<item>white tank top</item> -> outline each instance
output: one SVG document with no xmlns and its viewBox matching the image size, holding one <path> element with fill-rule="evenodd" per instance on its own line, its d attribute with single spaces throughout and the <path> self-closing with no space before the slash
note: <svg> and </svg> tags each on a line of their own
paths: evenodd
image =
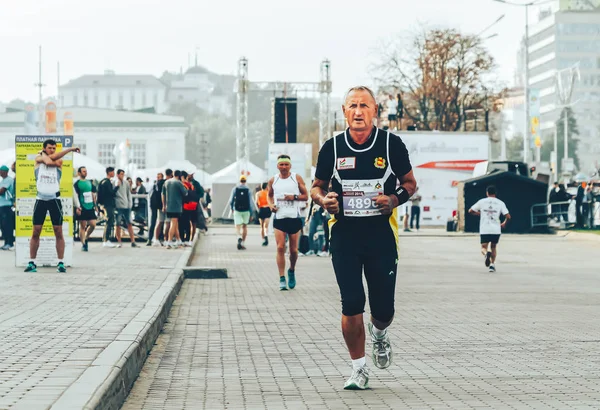
<svg viewBox="0 0 600 410">
<path fill-rule="evenodd" d="M 54 167 L 50 167 L 43 163 L 40 163 L 38 167 L 35 171 L 37 192 L 37 199 L 48 200 L 57 198 L 57 194 L 60 190 L 61 169 Z"/>
<path fill-rule="evenodd" d="M 300 201 L 293 201 L 283 200 L 285 195 L 300 195 L 297 179 L 297 175 L 295 173 L 291 173 L 289 177 L 284 179 L 278 173 L 274 178 L 273 187 L 275 204 L 279 210 L 274 215 L 274 219 L 295 218 L 300 218 Z"/>
</svg>

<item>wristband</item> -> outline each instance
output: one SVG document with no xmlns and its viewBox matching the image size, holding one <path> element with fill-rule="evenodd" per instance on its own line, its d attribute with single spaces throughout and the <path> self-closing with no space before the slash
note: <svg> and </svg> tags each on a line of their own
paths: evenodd
<svg viewBox="0 0 600 410">
<path fill-rule="evenodd" d="M 410 198 L 410 196 L 407 190 L 401 186 L 392 194 L 392 195 L 396 196 L 398 200 L 398 206 L 399 206 L 407 202 Z"/>
</svg>

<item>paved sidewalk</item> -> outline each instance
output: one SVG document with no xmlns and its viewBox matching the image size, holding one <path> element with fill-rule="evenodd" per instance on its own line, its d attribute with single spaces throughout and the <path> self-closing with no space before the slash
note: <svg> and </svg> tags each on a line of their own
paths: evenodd
<svg viewBox="0 0 600 410">
<path fill-rule="evenodd" d="M 46 409 L 53 405 L 57 408 L 81 408 L 96 394 L 103 393 L 97 390 L 113 368 L 122 365 L 123 352 L 144 333 L 156 308 L 154 299 L 164 294 L 172 271 L 185 252 L 180 250 L 169 250 L 146 247 L 134 250 L 127 242 L 122 249 L 102 248 L 100 242 L 91 242 L 89 253 L 81 253 L 79 243 L 75 245 L 74 266 L 65 274 L 56 273 L 56 268 L 38 268 L 38 273 L 24 273 L 22 268 L 14 268 L 14 252 L 0 251 L 0 409 Z M 132 337 L 124 337 L 128 329 Z"/>
<path fill-rule="evenodd" d="M 195 265 L 228 267 L 230 278 L 221 280 L 186 280 L 169 316 L 169 320 L 123 408 L 127 410 L 150 409 L 454 409 L 598 409 L 600 401 L 600 272 L 597 264 L 598 242 L 552 236 L 503 235 L 496 274 L 488 273 L 479 254 L 478 237 L 429 237 L 401 238 L 401 257 L 397 291 L 397 316 L 391 328 L 396 363 L 386 371 L 371 367 L 371 390 L 362 392 L 343 391 L 342 386 L 351 369 L 339 326 L 340 308 L 338 292 L 329 258 L 301 257 L 297 270 L 298 286 L 294 291 L 279 292 L 273 245 L 266 249 L 259 246 L 258 231 L 252 228 L 247 251 L 236 251 L 232 227 L 211 229 L 212 234 L 205 239 Z"/>
</svg>

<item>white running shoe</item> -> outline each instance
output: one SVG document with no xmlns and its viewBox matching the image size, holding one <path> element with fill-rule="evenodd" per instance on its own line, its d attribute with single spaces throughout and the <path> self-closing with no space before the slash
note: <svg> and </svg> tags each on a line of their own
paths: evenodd
<svg viewBox="0 0 600 410">
<path fill-rule="evenodd" d="M 369 388 L 368 384 L 369 378 L 369 372 L 366 365 L 356 370 L 354 368 L 352 374 L 349 378 L 344 385 L 344 389 L 349 390 L 364 390 Z"/>
<path fill-rule="evenodd" d="M 110 248 L 114 248 L 118 246 L 114 244 L 109 240 L 103 243 L 103 247 Z"/>
<path fill-rule="evenodd" d="M 152 246 L 155 247 L 160 247 L 161 245 L 160 241 L 156 240 L 153 240 L 152 242 Z"/>
<path fill-rule="evenodd" d="M 373 328 L 373 325 L 370 321 L 368 325 L 369 334 L 371 335 L 372 344 L 372 358 L 375 366 L 381 369 L 384 369 L 390 366 L 392 363 L 393 354 L 389 336 L 387 329 L 382 336 L 375 336 Z"/>
</svg>

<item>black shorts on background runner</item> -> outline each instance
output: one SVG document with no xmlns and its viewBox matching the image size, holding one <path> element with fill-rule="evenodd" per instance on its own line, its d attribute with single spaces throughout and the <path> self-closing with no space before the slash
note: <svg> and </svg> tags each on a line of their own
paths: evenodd
<svg viewBox="0 0 600 410">
<path fill-rule="evenodd" d="M 264 208 L 260 208 L 258 212 L 258 218 L 261 219 L 267 219 L 271 217 L 272 216 L 272 212 L 270 208 L 268 207 L 262 207 Z"/>
<path fill-rule="evenodd" d="M 87 221 L 96 220 L 97 218 L 96 214 L 94 210 L 95 209 L 81 209 L 81 213 L 80 215 L 76 215 L 76 220 L 79 221 Z"/>
<path fill-rule="evenodd" d="M 500 238 L 500 234 L 481 234 L 480 237 L 481 244 L 488 243 L 496 244 L 498 243 Z"/>
<path fill-rule="evenodd" d="M 292 235 L 298 233 L 302 228 L 302 220 L 299 218 L 285 218 L 281 219 L 273 219 L 273 228 L 281 231 L 287 234 Z"/>
<path fill-rule="evenodd" d="M 44 200 L 36 199 L 33 215 L 32 221 L 34 226 L 37 225 L 43 225 L 45 221 L 47 215 L 49 212 L 52 223 L 52 226 L 62 226 L 63 222 L 63 217 L 62 204 L 60 199 Z"/>
</svg>

